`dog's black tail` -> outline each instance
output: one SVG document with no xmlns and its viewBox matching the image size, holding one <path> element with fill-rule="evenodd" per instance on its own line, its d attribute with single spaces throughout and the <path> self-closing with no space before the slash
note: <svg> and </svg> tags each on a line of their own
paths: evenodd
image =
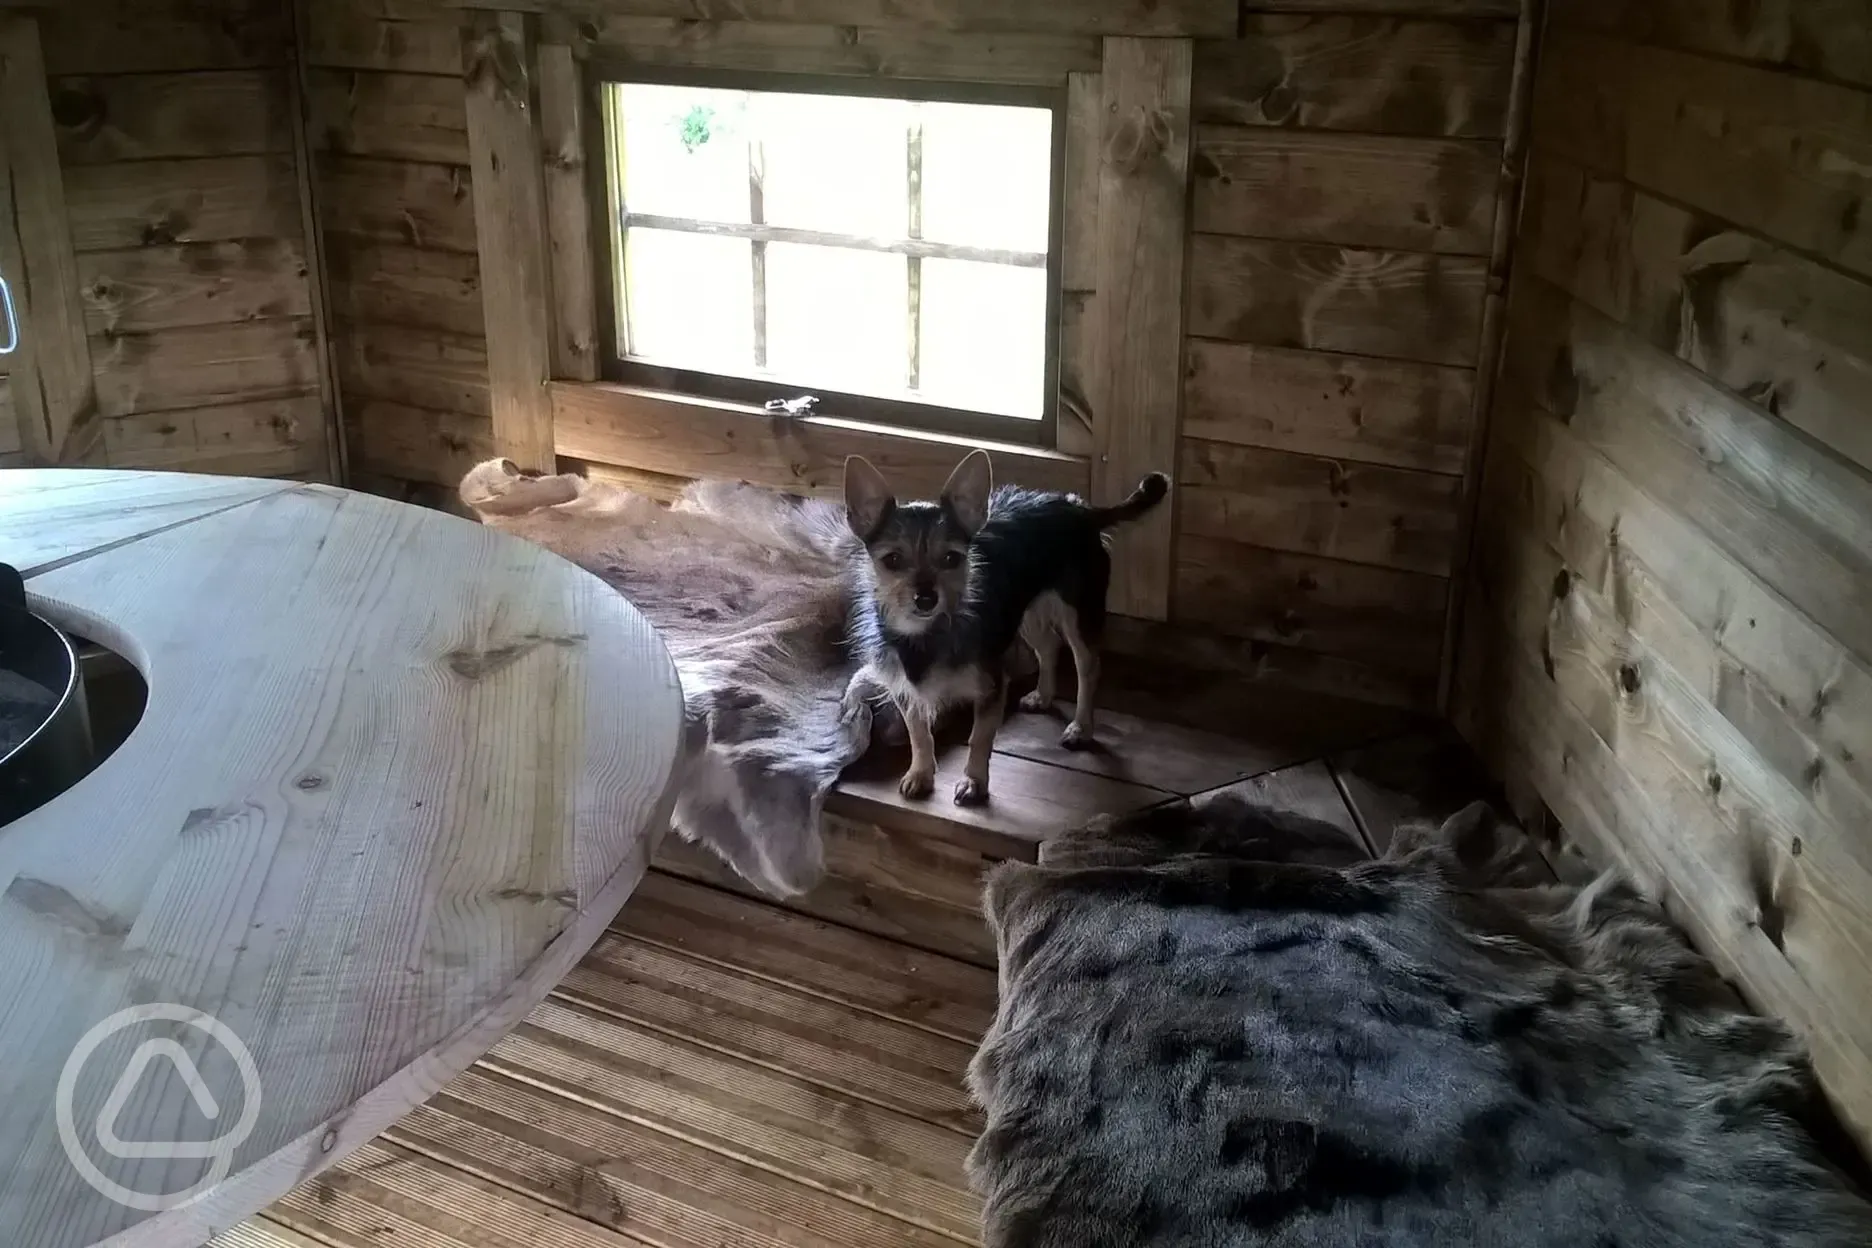
<svg viewBox="0 0 1872 1248">
<path fill-rule="evenodd" d="M 1143 516 L 1167 497 L 1170 479 L 1163 473 L 1152 473 L 1145 476 L 1130 496 L 1115 506 L 1091 509 L 1098 528 L 1102 530 Z"/>
</svg>

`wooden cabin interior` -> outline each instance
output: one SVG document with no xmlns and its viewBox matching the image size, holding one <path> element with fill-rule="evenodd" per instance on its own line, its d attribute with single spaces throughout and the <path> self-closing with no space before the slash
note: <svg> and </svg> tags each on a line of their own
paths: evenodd
<svg viewBox="0 0 1872 1248">
<path fill-rule="evenodd" d="M 1378 855 L 1403 817 L 1442 818 L 1482 796 L 1538 834 L 1558 875 L 1621 867 L 1750 1003 L 1797 1034 L 1850 1141 L 1872 1146 L 1872 20 L 1855 0 L 387 0 L 0 0 L 0 263 L 22 332 L 0 364 L 0 465 L 173 470 L 322 483 L 462 513 L 456 487 L 483 460 L 585 475 L 665 499 L 705 477 L 837 498 L 847 455 L 865 454 L 909 495 L 932 496 L 967 446 L 988 446 L 998 479 L 1115 502 L 1152 470 L 1172 475 L 1171 502 L 1116 536 L 1098 751 L 1066 751 L 1046 718 L 1013 716 L 997 744 L 994 801 L 978 809 L 900 796 L 896 755 L 852 770 L 825 806 L 826 880 L 804 896 L 777 901 L 674 835 L 590 955 L 479 1062 L 396 1125 L 212 1241 L 227 1248 L 971 1245 L 982 1232 L 962 1163 L 982 1123 L 963 1076 L 997 1005 L 996 941 L 982 914 L 982 871 L 1087 820 L 1232 788 L 1319 817 Z M 778 225 L 778 149 L 750 161 L 750 198 L 711 224 L 753 143 L 698 100 L 794 91 L 845 103 L 921 101 L 908 144 L 851 122 L 849 145 L 791 179 L 796 200 L 832 170 L 827 225 Z M 628 126 L 658 127 L 724 175 L 690 196 L 640 186 L 660 167 Z M 127 734 L 142 696 L 131 665 L 90 653 L 99 735 Z M 971 152 L 970 107 L 1028 112 L 1031 144 Z M 1015 416 L 977 384 L 984 358 L 1022 380 Z M 844 352 L 869 360 L 824 378 L 769 366 Z M 832 305 L 885 269 L 895 307 Z M 656 329 L 685 283 L 726 296 Z M 901 231 L 876 226 L 870 198 L 911 211 Z M 764 406 L 820 386 L 810 411 Z"/>
</svg>

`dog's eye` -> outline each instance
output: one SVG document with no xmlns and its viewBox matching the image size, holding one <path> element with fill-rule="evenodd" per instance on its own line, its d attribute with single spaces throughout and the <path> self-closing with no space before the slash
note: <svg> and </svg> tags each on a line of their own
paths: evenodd
<svg viewBox="0 0 1872 1248">
<path fill-rule="evenodd" d="M 964 553 L 955 549 L 945 552 L 942 561 L 943 568 L 952 570 L 961 566 L 964 560 Z"/>
<path fill-rule="evenodd" d="M 880 562 L 885 569 L 892 571 L 899 571 L 903 566 L 903 557 L 899 552 L 891 551 L 883 555 Z"/>
</svg>

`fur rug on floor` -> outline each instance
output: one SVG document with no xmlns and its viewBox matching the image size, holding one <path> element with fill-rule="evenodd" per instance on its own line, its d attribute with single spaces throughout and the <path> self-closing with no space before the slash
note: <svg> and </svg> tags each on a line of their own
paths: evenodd
<svg viewBox="0 0 1872 1248">
<path fill-rule="evenodd" d="M 769 490 L 722 482 L 697 482 L 670 508 L 616 485 L 569 475 L 525 477 L 502 459 L 479 464 L 461 483 L 460 498 L 483 522 L 542 545 L 604 579 L 627 596 L 659 631 L 679 670 L 687 706 L 683 772 L 673 823 L 679 835 L 712 849 L 743 877 L 774 896 L 790 896 L 812 889 L 825 873 L 819 822 L 824 799 L 844 767 L 866 752 L 875 710 L 866 698 L 845 696 L 857 666 L 846 645 L 851 595 L 846 560 L 858 546 L 837 503 L 796 500 Z"/>
<path fill-rule="evenodd" d="M 1473 806 L 1442 827 L 1404 830 L 1389 859 L 1362 863 L 1335 827 L 1231 800 L 1103 822 L 1043 847 L 1041 865 L 1005 864 L 990 876 L 986 900 L 1000 949 L 1001 1007 L 970 1072 L 989 1124 L 969 1160 L 972 1179 L 984 1197 L 987 1248 L 1116 1248 L 1121 1245 L 1412 1248 L 1842 1248 L 1872 1244 L 1872 1208 L 1822 1159 L 1803 1126 L 1819 1095 L 1801 1050 L 1781 1025 L 1740 1012 L 1726 986 L 1652 905 L 1609 878 L 1585 888 L 1540 884 L 1526 840 Z"/>
</svg>

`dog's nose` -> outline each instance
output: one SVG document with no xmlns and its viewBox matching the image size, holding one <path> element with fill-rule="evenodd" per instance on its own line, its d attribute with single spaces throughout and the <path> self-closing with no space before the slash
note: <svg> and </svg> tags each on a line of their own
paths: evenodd
<svg viewBox="0 0 1872 1248">
<path fill-rule="evenodd" d="M 914 593 L 913 602 L 918 610 L 927 611 L 933 609 L 937 603 L 938 597 L 934 590 L 920 589 Z"/>
</svg>

